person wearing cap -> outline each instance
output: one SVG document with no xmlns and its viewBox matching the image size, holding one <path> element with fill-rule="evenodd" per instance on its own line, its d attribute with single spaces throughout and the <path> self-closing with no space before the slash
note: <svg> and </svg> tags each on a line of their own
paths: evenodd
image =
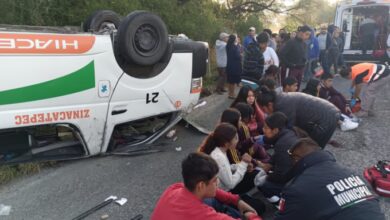
<svg viewBox="0 0 390 220">
<path fill-rule="evenodd" d="M 390 83 L 390 70 L 389 66 L 382 65 L 373 63 L 361 63 L 355 65 L 351 67 L 343 67 L 340 71 L 340 75 L 345 78 L 352 80 L 352 84 L 350 89 L 352 96 L 350 107 L 353 108 L 356 104 L 356 99 L 359 98 L 363 85 L 367 86 L 366 87 L 365 91 L 361 98 L 361 110 L 354 115 L 360 117 L 365 117 L 374 115 L 373 109 L 377 94 L 383 89 L 384 89 L 386 85 Z"/>
<path fill-rule="evenodd" d="M 309 138 L 302 138 L 288 150 L 291 160 L 294 165 L 289 174 L 293 178 L 284 188 L 282 192 L 278 211 L 275 215 L 275 220 L 289 220 L 293 219 L 306 220 L 321 219 L 344 220 L 350 219 L 357 220 L 384 220 L 385 218 L 380 209 L 379 203 L 376 197 L 370 190 L 360 176 L 341 166 L 337 163 L 333 155 L 329 152 L 321 150 L 317 143 Z"/>
<path fill-rule="evenodd" d="M 311 27 L 305 25 L 298 28 L 298 32 L 296 37 L 289 40 L 284 47 L 280 50 L 280 58 L 282 66 L 281 75 L 282 82 L 286 77 L 291 76 L 295 77 L 298 82 L 298 91 L 302 81 L 304 70 L 307 60 L 307 52 L 306 45 L 305 41 L 308 40 L 311 34 Z"/>
<path fill-rule="evenodd" d="M 244 48 L 247 48 L 249 44 L 257 42 L 256 41 L 256 31 L 255 27 L 251 27 L 250 26 L 249 31 L 248 35 L 244 38 L 244 40 L 243 44 Z"/>
<path fill-rule="evenodd" d="M 320 32 L 317 36 L 319 47 L 320 52 L 319 59 L 321 65 L 324 70 L 324 72 L 329 73 L 330 71 L 330 69 L 328 59 L 328 49 L 330 48 L 332 41 L 331 35 L 328 33 L 327 29 L 327 24 L 321 24 L 320 28 Z"/>
<path fill-rule="evenodd" d="M 227 60 L 226 47 L 229 36 L 229 34 L 222 32 L 224 33 L 220 33 L 219 37 L 220 38 L 216 40 L 216 54 L 217 64 L 218 78 L 216 88 L 216 92 L 219 94 L 224 94 L 222 93 L 227 91 L 225 90 L 226 76 L 226 72 Z"/>
</svg>

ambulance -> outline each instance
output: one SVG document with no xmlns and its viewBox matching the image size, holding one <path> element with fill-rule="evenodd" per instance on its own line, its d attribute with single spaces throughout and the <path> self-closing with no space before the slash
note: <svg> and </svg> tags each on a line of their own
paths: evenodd
<svg viewBox="0 0 390 220">
<path fill-rule="evenodd" d="M 125 152 L 136 146 L 151 143 L 178 122 L 186 111 L 198 102 L 202 86 L 202 77 L 207 73 L 208 53 L 208 45 L 204 42 L 197 42 L 168 35 L 167 28 L 161 18 L 154 14 L 143 11 L 136 11 L 123 18 L 112 11 L 102 10 L 94 13 L 84 22 L 83 31 L 61 30 L 55 32 L 53 28 L 33 27 L 28 30 L 12 26 L 0 27 L 0 65 L 2 69 L 0 84 L 0 164 L 7 164 L 38 160 L 59 160 L 88 157 L 111 152 Z"/>
<path fill-rule="evenodd" d="M 390 29 L 389 24 L 390 0 L 350 0 L 346 1 L 340 1 L 337 6 L 334 24 L 341 29 L 344 34 L 345 38 L 344 52 L 343 52 L 346 62 L 354 63 L 363 62 L 374 62 L 378 63 L 387 61 L 388 58 L 386 54 L 387 46 L 387 40 Z"/>
</svg>

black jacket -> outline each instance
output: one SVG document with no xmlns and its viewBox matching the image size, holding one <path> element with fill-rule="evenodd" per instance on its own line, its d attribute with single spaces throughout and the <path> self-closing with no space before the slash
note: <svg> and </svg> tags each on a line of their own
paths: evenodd
<svg viewBox="0 0 390 220">
<path fill-rule="evenodd" d="M 325 146 L 333 134 L 334 131 L 340 118 L 340 110 L 331 103 L 320 98 L 297 92 L 295 93 L 285 93 L 277 95 L 274 105 L 274 111 L 283 112 L 288 118 L 290 126 L 296 126 L 307 132 L 311 138 L 315 140 L 321 147 L 325 147 Z"/>
<path fill-rule="evenodd" d="M 270 164 L 274 165 L 272 169 L 273 172 L 268 174 L 267 180 L 274 183 L 284 184 L 288 181 L 288 177 L 286 176 L 288 172 L 293 166 L 291 159 L 287 152 L 289 148 L 297 142 L 298 138 L 295 133 L 295 132 L 289 129 L 282 129 L 273 144 L 274 146 L 274 153 L 271 158 Z"/>
<path fill-rule="evenodd" d="M 361 177 L 355 175 L 350 171 L 338 165 L 333 156 L 328 152 L 324 151 L 320 151 L 310 154 L 302 159 L 295 165 L 293 169 L 295 177 L 287 184 L 282 193 L 282 198 L 280 210 L 276 214 L 275 220 L 372 220 L 385 220 L 384 216 L 381 212 L 378 202 L 374 195 L 368 188 Z"/>
<path fill-rule="evenodd" d="M 264 67 L 264 59 L 263 54 L 260 49 L 258 44 L 255 42 L 249 44 L 247 48 L 245 48 L 244 56 L 243 69 L 243 75 L 257 80 L 260 80 L 262 76 Z"/>
<path fill-rule="evenodd" d="M 281 64 L 289 68 L 294 67 L 298 68 L 302 68 L 305 66 L 307 59 L 307 54 L 306 43 L 301 39 L 297 37 L 296 38 L 290 39 L 282 49 L 281 48 L 280 55 Z"/>
</svg>

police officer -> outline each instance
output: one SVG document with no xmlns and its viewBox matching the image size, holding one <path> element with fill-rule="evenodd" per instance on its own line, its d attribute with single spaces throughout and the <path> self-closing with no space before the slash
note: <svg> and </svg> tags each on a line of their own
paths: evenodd
<svg viewBox="0 0 390 220">
<path fill-rule="evenodd" d="M 291 172 L 293 178 L 285 187 L 282 193 L 282 197 L 275 220 L 289 220 L 293 219 L 306 220 L 321 219 L 344 220 L 350 219 L 357 220 L 384 220 L 385 218 L 379 207 L 379 203 L 372 192 L 368 188 L 361 178 L 350 171 L 342 167 L 337 164 L 333 155 L 326 151 L 322 151 L 318 144 L 311 139 L 305 138 L 298 141 L 289 151 L 290 157 L 295 164 Z"/>
</svg>

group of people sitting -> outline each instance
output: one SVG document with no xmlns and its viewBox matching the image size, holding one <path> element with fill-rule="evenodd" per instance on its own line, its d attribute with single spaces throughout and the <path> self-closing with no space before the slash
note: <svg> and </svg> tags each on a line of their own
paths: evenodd
<svg viewBox="0 0 390 220">
<path fill-rule="evenodd" d="M 283 84 L 283 92 L 278 92 L 268 87 L 266 74 L 262 80 L 262 86 L 257 91 L 248 86 L 243 86 L 230 108 L 223 112 L 219 123 L 211 134 L 207 136 L 196 152 L 187 156 L 182 163 L 182 171 L 183 183 L 178 183 L 169 187 L 160 198 L 152 215 L 153 220 L 162 219 L 261 219 L 261 215 L 266 211 L 267 203 L 276 207 L 275 219 L 384 219 L 377 200 L 359 176 L 338 165 L 333 155 L 324 149 L 343 117 L 341 112 L 348 114 L 348 110 L 342 98 L 332 89 L 331 82 L 332 77 L 323 77 L 320 84 L 324 86 L 323 92 L 319 90 L 314 96 L 294 91 L 297 86 L 293 79 L 286 78 Z M 254 197 L 258 192 L 265 198 Z M 319 98 L 319 93 L 323 93 L 323 99 Z M 332 104 L 332 100 L 341 106 Z"/>
</svg>

